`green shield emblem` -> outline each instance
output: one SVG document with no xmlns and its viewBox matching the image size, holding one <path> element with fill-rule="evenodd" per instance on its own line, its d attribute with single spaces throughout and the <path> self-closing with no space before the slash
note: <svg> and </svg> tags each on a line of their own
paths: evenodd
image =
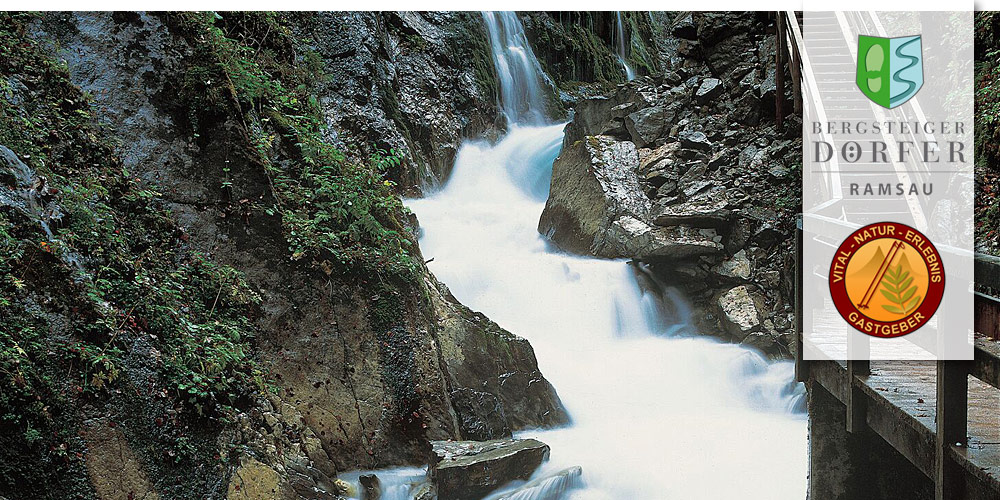
<svg viewBox="0 0 1000 500">
<path fill-rule="evenodd" d="M 856 81 L 859 88 L 869 99 L 883 107 L 891 109 L 908 101 L 922 87 L 923 79 L 921 41 L 920 35 L 903 37 L 887 38 L 859 35 L 858 46 L 857 72 Z"/>
</svg>

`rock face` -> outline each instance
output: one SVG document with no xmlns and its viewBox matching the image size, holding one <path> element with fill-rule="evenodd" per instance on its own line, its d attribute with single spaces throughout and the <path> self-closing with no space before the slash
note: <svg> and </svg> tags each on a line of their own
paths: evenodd
<svg viewBox="0 0 1000 500">
<path fill-rule="evenodd" d="M 622 216 L 613 222 L 607 231 L 598 255 L 613 257 L 627 257 L 636 258 L 650 263 L 663 260 L 672 261 L 707 255 L 713 255 L 722 251 L 721 239 L 711 229 L 697 229 L 685 226 L 665 227 L 654 226 L 630 216 Z"/>
<path fill-rule="evenodd" d="M 554 163 L 549 197 L 541 216 L 538 229 L 562 248 L 579 253 L 592 253 L 602 256 L 617 257 L 606 252 L 605 237 L 611 225 L 621 217 L 645 218 L 649 208 L 649 202 L 642 193 L 637 176 L 638 157 L 633 143 L 625 141 L 618 141 L 608 136 L 589 136 L 566 146 Z"/>
<path fill-rule="evenodd" d="M 94 421 L 88 425 L 84 435 L 89 449 L 86 459 L 88 473 L 95 491 L 101 500 L 128 500 L 134 498 L 143 498 L 151 500 L 159 500 L 159 496 L 154 490 L 147 476 L 143 465 L 129 445 L 126 437 L 120 429 L 112 426 L 106 421 Z"/>
<path fill-rule="evenodd" d="M 181 247 L 241 273 L 263 304 L 249 322 L 257 333 L 251 352 L 278 393 L 240 402 L 235 423 L 180 433 L 201 451 L 250 443 L 255 456 L 226 455 L 218 468 L 175 459 L 163 449 L 178 439 L 156 423 L 177 410 L 160 402 L 160 392 L 122 386 L 129 399 L 117 398 L 106 407 L 82 406 L 80 420 L 112 411 L 128 421 L 121 434 L 93 434 L 133 454 L 114 455 L 99 446 L 83 451 L 78 470 L 84 490 L 124 485 L 151 498 L 168 490 L 181 497 L 191 491 L 215 498 L 329 498 L 336 495 L 335 476 L 340 471 L 429 462 L 431 440 L 504 438 L 521 429 L 565 424 L 569 419 L 555 392 L 539 370 L 531 345 L 457 302 L 422 266 L 416 242 L 412 241 L 417 280 L 386 283 L 373 276 L 330 274 L 327 262 L 294 259 L 278 217 L 266 213 L 261 206 L 274 196 L 265 167 L 249 151 L 240 116 L 222 115 L 192 131 L 175 97 L 176 84 L 188 77 L 199 34 L 191 35 L 165 15 L 124 13 L 52 13 L 33 21 L 31 37 L 50 48 L 54 60 L 65 60 L 70 80 L 93 97 L 85 104 L 104 123 L 125 169 L 149 189 L 150 202 L 169 210 Z M 327 139 L 353 157 L 366 159 L 372 148 L 396 149 L 404 157 L 401 168 L 388 174 L 404 186 L 417 185 L 425 172 L 443 178 L 462 137 L 486 132 L 496 120 L 490 54 L 477 52 L 487 39 L 478 14 L 323 13 L 279 18 L 295 33 L 293 54 L 312 54 L 330 77 L 314 92 L 330 126 Z M 129 339 L 129 364 L 119 378 L 148 387 L 149 367 L 160 356 L 145 344 Z M 275 168 L 296 168 L 298 158 L 284 156 Z M 1 198 L 12 181 L 3 173 Z M 55 324 L 66 325 L 77 321 L 61 316 Z M 66 335 L 58 326 L 52 336 Z M 252 476 L 256 487 L 242 482 Z M 111 470 L 127 471 L 121 478 Z"/>
<path fill-rule="evenodd" d="M 410 160 L 401 175 L 403 185 L 418 188 L 446 181 L 462 139 L 479 136 L 493 128 L 498 114 L 495 104 L 496 86 L 486 32 L 478 12 L 401 12 L 397 13 L 347 12 L 320 12 L 301 17 L 296 26 L 302 38 L 312 40 L 311 48 L 318 50 L 330 79 L 319 92 L 328 117 L 338 134 L 335 138 L 367 154 L 372 146 L 399 151 Z"/>
<path fill-rule="evenodd" d="M 665 69 L 660 75 L 639 78 L 602 94 L 581 98 L 575 105 L 573 119 L 567 126 L 562 155 L 555 161 L 549 200 L 539 222 L 539 231 L 564 250 L 597 256 L 630 258 L 647 262 L 664 283 L 679 287 L 694 304 L 693 320 L 698 330 L 755 346 L 773 357 L 789 356 L 792 256 L 790 243 L 799 194 L 798 170 L 800 162 L 799 118 L 789 116 L 781 127 L 773 123 L 775 88 L 773 37 L 764 34 L 772 21 L 755 14 L 717 13 L 669 13 L 658 46 L 671 48 L 660 58 Z M 732 290 L 740 284 L 751 288 Z"/>
<path fill-rule="evenodd" d="M 761 325 L 761 312 L 763 305 L 760 295 L 748 286 L 742 285 L 731 289 L 720 296 L 718 302 L 723 323 L 729 334 L 741 341 L 749 334 L 759 329 Z"/>
<path fill-rule="evenodd" d="M 435 482 L 440 500 L 478 500 L 510 481 L 528 479 L 549 456 L 549 447 L 543 443 L 533 439 L 503 440 L 484 442 L 434 442 L 433 447 L 437 462 L 431 473 Z"/>
<path fill-rule="evenodd" d="M 502 329 L 483 315 L 472 311 L 459 303 L 442 284 L 435 282 L 433 286 L 432 301 L 437 319 L 436 336 L 444 363 L 445 372 L 450 379 L 452 407 L 458 418 L 459 431 L 464 439 L 485 440 L 509 437 L 510 431 L 528 428 L 560 426 L 569 422 L 569 418 L 554 389 L 539 371 L 532 346 L 526 340 Z"/>
</svg>

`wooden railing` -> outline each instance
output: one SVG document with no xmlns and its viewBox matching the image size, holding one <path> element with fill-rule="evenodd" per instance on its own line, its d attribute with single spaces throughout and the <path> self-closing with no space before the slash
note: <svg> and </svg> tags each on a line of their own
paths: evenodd
<svg viewBox="0 0 1000 500">
<path fill-rule="evenodd" d="M 803 333 L 802 310 L 802 223 L 800 218 L 796 234 L 796 281 L 798 285 L 795 308 L 797 333 L 795 369 L 797 381 L 821 384 L 846 405 L 846 429 L 853 434 L 873 420 L 868 416 L 869 407 L 877 406 L 881 414 L 873 419 L 884 426 L 874 430 L 933 481 L 937 500 L 965 498 L 964 491 L 970 480 L 988 484 L 991 498 L 1000 498 L 1000 491 L 995 470 L 992 474 L 965 453 L 969 436 L 969 375 L 996 389 L 1000 389 L 1000 343 L 996 340 L 1000 331 L 1000 300 L 989 293 L 1000 291 L 1000 258 L 981 254 L 975 256 L 976 285 L 986 291 L 976 291 L 977 314 L 974 359 L 970 361 L 937 361 L 934 389 L 936 399 L 933 437 L 919 434 L 907 436 L 894 435 L 894 424 L 885 425 L 885 420 L 897 419 L 896 425 L 913 417 L 898 408 L 886 408 L 893 404 L 886 398 L 879 399 L 876 391 L 872 391 L 870 376 L 872 372 L 870 361 L 854 360 L 845 364 L 834 361 L 805 361 L 802 357 Z M 933 450 L 926 449 L 920 443 L 932 444 Z M 1000 408 L 992 408 L 987 411 L 1000 411 Z M 997 461 L 994 454 L 990 461 Z M 926 458 L 932 456 L 933 462 Z"/>
<path fill-rule="evenodd" d="M 801 82 L 803 66 L 803 39 L 795 11 L 777 11 L 776 16 L 776 47 L 775 74 L 776 92 L 775 99 L 776 123 L 780 126 L 783 122 L 785 116 L 784 101 L 785 90 L 784 81 L 784 67 L 787 61 L 791 78 L 793 101 L 793 112 L 799 115 L 802 111 L 802 101 Z"/>
</svg>

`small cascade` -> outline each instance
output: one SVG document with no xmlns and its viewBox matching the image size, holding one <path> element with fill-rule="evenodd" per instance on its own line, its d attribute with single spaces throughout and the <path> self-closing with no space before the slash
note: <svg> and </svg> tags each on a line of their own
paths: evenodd
<svg viewBox="0 0 1000 500">
<path fill-rule="evenodd" d="M 793 382 L 791 362 L 772 363 L 750 349 L 695 335 L 689 305 L 668 283 L 660 283 L 644 268 L 624 261 L 571 256 L 557 250 L 536 231 L 545 200 L 553 161 L 561 147 L 563 124 L 548 125 L 540 84 L 545 79 L 513 13 L 484 13 L 501 87 L 501 103 L 510 123 L 508 134 L 496 144 L 470 140 L 459 150 L 450 181 L 430 197 L 406 201 L 422 222 L 421 248 L 433 272 L 462 302 L 531 342 L 543 373 L 556 388 L 574 423 L 562 429 L 521 431 L 516 437 L 534 437 L 552 446 L 551 459 L 536 472 L 533 481 L 491 498 L 552 499 L 682 498 L 687 500 L 729 498 L 760 500 L 804 498 L 806 482 L 806 426 L 801 412 L 802 386 Z M 624 28 L 619 14 L 617 40 L 621 55 L 625 55 Z M 582 467 L 578 483 L 560 473 Z"/>
<path fill-rule="evenodd" d="M 627 61 L 627 53 L 622 16 L 620 11 L 616 11 L 616 27 L 615 42 L 617 58 L 624 69 L 628 81 L 634 80 L 636 76 L 634 71 Z"/>
<path fill-rule="evenodd" d="M 490 40 L 490 44 L 500 86 L 501 105 L 509 123 L 540 125 L 546 123 L 545 86 L 546 79 L 526 37 L 522 24 L 514 12 L 482 12 Z"/>
<path fill-rule="evenodd" d="M 361 476 L 367 474 L 373 474 L 377 477 L 381 487 L 381 493 L 380 500 L 411 500 L 427 483 L 427 472 L 425 468 L 408 467 L 404 468 L 387 469 L 372 471 L 360 471 L 346 472 L 338 474 L 338 479 L 345 481 L 352 487 L 347 500 L 366 500 L 363 493 L 364 489 L 361 482 Z"/>
</svg>

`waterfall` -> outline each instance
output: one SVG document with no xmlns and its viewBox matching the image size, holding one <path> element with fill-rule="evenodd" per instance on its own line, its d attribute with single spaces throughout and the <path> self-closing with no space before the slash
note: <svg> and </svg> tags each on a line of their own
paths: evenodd
<svg viewBox="0 0 1000 500">
<path fill-rule="evenodd" d="M 522 24 L 514 12 L 482 12 L 489 36 L 492 55 L 500 85 L 500 98 L 503 111 L 510 123 L 532 124 L 536 125 L 545 123 L 545 93 L 543 72 L 527 40 Z"/>
<path fill-rule="evenodd" d="M 619 62 L 623 67 L 626 74 L 626 78 L 630 81 L 635 79 L 635 72 L 627 62 L 627 53 L 621 11 L 616 11 L 616 34 L 615 39 L 616 51 Z"/>
<path fill-rule="evenodd" d="M 558 498 L 585 499 L 804 499 L 807 467 L 806 424 L 801 408 L 803 388 L 792 380 L 791 362 L 772 363 L 747 348 L 680 332 L 691 331 L 686 305 L 677 303 L 672 316 L 663 316 L 646 287 L 640 287 L 635 268 L 626 262 L 567 255 L 554 249 L 535 229 L 544 204 L 552 163 L 562 143 L 563 124 L 547 125 L 539 84 L 543 77 L 516 17 L 510 13 L 485 13 L 497 72 L 501 82 L 503 105 L 511 124 L 507 135 L 496 144 L 471 140 L 460 148 L 451 178 L 440 191 L 427 198 L 406 200 L 422 224 L 420 245 L 431 269 L 462 302 L 532 342 L 542 372 L 554 384 L 574 423 L 562 429 L 523 431 L 518 435 L 537 438 L 552 446 L 551 460 L 536 472 L 536 482 L 573 466 L 582 466 L 582 480 Z"/>
</svg>

